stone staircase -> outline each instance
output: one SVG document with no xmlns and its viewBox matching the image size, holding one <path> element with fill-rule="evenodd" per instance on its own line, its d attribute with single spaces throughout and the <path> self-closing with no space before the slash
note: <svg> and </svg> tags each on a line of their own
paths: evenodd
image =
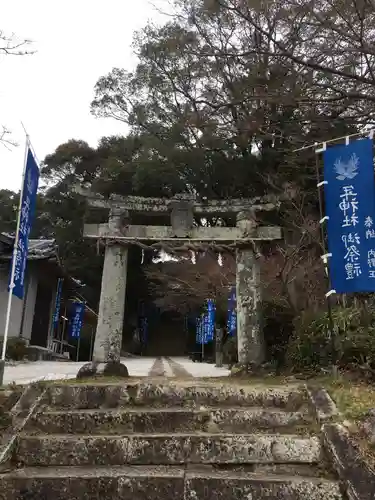
<svg viewBox="0 0 375 500">
<path fill-rule="evenodd" d="M 7 500 L 93 500 L 136 500 L 169 498 L 175 500 L 257 500 L 342 500 L 339 486 L 326 461 L 317 426 L 308 405 L 307 395 L 300 388 L 248 388 L 204 383 L 197 380 L 195 385 L 191 382 L 159 383 L 135 382 L 122 385 L 51 385 L 46 391 L 37 410 L 29 419 L 19 436 L 12 462 L 0 477 L 0 500 Z"/>
<path fill-rule="evenodd" d="M 19 388 L 16 387 L 12 389 L 0 390 L 0 446 L 1 444 L 1 436 L 6 433 L 6 432 L 12 423 L 12 419 L 11 410 L 17 402 L 21 396 L 22 392 Z"/>
</svg>

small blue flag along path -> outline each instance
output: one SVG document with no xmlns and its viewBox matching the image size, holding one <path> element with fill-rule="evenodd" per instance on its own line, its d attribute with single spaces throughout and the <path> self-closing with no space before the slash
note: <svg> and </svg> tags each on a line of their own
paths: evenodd
<svg viewBox="0 0 375 500">
<path fill-rule="evenodd" d="M 230 294 L 228 300 L 227 326 L 227 328 L 228 334 L 232 336 L 236 334 L 237 324 L 236 298 L 236 288 L 237 287 L 233 286 L 230 291 Z"/>
<path fill-rule="evenodd" d="M 85 309 L 85 302 L 74 302 L 72 305 L 72 309 L 71 316 L 69 324 L 69 333 L 71 338 L 75 338 L 79 339 L 80 337 Z"/>
<path fill-rule="evenodd" d="M 209 342 L 213 341 L 214 337 L 215 329 L 215 317 L 216 309 L 214 300 L 208 298 L 207 303 L 207 342 Z"/>
<path fill-rule="evenodd" d="M 53 317 L 53 326 L 54 330 L 57 326 L 60 318 L 61 296 L 62 296 L 63 278 L 59 278 L 58 281 L 56 294 L 54 310 Z"/>
</svg>

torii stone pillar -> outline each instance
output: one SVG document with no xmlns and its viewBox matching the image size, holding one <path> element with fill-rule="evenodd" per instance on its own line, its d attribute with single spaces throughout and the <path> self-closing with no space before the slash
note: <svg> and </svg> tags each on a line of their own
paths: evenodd
<svg viewBox="0 0 375 500">
<path fill-rule="evenodd" d="M 106 244 L 101 289 L 98 320 L 93 355 L 94 362 L 107 362 L 109 361 L 120 362 L 120 357 L 124 317 L 127 273 L 128 247 L 122 243 Z M 120 231 L 122 218 L 127 214 L 122 211 L 112 209 L 109 220 L 109 228 L 115 232 Z"/>
<path fill-rule="evenodd" d="M 98 319 L 93 354 L 93 363 L 85 364 L 78 373 L 77 378 L 82 378 L 102 372 L 111 375 L 128 376 L 127 368 L 120 363 L 125 304 L 127 273 L 128 249 L 127 245 L 123 243 L 106 243 L 100 298 Z M 120 234 L 121 227 L 128 215 L 127 211 L 112 208 L 110 213 L 108 227 L 113 234 Z"/>
<path fill-rule="evenodd" d="M 253 248 L 248 247 L 246 248 L 238 248 L 236 252 L 236 282 L 237 304 L 237 335 L 238 361 L 240 365 L 260 365 L 264 360 L 264 341 L 262 328 L 261 307 L 261 295 L 260 270 L 259 263 Z M 251 213 L 241 212 L 237 214 L 237 226 L 246 234 L 252 234 L 257 225 L 254 218 Z"/>
</svg>

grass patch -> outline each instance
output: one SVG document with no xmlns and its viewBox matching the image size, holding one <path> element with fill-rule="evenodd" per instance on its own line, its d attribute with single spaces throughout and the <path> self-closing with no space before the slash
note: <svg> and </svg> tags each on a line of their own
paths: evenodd
<svg viewBox="0 0 375 500">
<path fill-rule="evenodd" d="M 85 385 L 108 384 L 116 384 L 120 385 L 122 384 L 126 384 L 135 380 L 139 379 L 130 377 L 129 378 L 113 377 L 98 376 L 96 377 L 92 377 L 84 379 L 78 379 L 74 378 L 66 379 L 46 380 L 42 382 L 47 385 Z"/>
<path fill-rule="evenodd" d="M 354 380 L 347 374 L 340 372 L 336 378 L 330 375 L 320 375 L 312 378 L 308 378 L 304 381 L 296 377 L 295 382 L 305 383 L 309 386 L 316 388 L 325 388 L 335 402 L 341 414 L 343 419 L 355 421 L 362 420 L 370 409 L 375 408 L 375 384 L 371 385 L 363 381 Z M 284 379 L 284 383 L 292 381 L 291 377 Z"/>
<path fill-rule="evenodd" d="M 363 420 L 370 409 L 375 407 L 375 386 L 370 385 L 363 382 L 354 382 L 342 376 L 336 380 L 332 380 L 325 386 L 336 403 L 339 410 L 345 419 L 356 421 Z"/>
<path fill-rule="evenodd" d="M 273 376 L 261 377 L 255 376 L 239 377 L 209 378 L 194 379 L 205 384 L 210 385 L 219 383 L 224 386 L 251 388 L 257 388 L 270 389 L 274 388 L 281 389 L 289 389 L 287 388 L 302 390 L 305 384 L 305 381 L 297 378 L 281 376 Z"/>
<path fill-rule="evenodd" d="M 230 377 L 221 378 L 220 381 L 234 385 L 249 385 L 278 386 L 289 386 L 306 384 L 318 388 L 324 387 L 335 402 L 344 420 L 358 421 L 363 420 L 370 409 L 375 408 L 375 384 L 371 385 L 363 381 L 354 380 L 348 375 L 341 373 L 336 378 L 330 375 L 319 375 L 314 377 L 306 376 L 306 380 L 303 380 L 303 374 L 295 377 L 291 376 L 277 376 L 255 377 L 250 376 Z M 212 381 L 215 379 L 206 379 Z"/>
<path fill-rule="evenodd" d="M 203 377 L 193 380 L 198 380 L 206 382 L 216 382 L 225 383 L 229 385 L 235 385 L 238 383 L 245 385 L 275 385 L 286 385 L 286 377 L 278 376 L 268 376 L 264 377 L 244 375 L 242 376 L 233 376 L 211 377 Z"/>
<path fill-rule="evenodd" d="M 261 386 L 265 387 L 302 386 L 304 381 L 297 379 L 292 379 L 288 377 L 237 377 L 233 378 L 229 377 L 202 377 L 198 378 L 186 377 L 127 377 L 129 378 L 113 377 L 98 376 L 84 379 L 64 379 L 44 381 L 42 382 L 47 385 L 83 385 L 108 384 L 117 384 L 122 385 L 135 382 L 161 384 L 169 384 L 173 385 L 178 384 L 196 385 L 203 384 L 209 386 L 217 384 L 235 387 L 239 386 L 244 387 Z"/>
</svg>

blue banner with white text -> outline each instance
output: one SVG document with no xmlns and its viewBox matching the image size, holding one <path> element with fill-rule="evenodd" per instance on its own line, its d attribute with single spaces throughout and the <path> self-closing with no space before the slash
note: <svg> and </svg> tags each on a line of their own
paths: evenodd
<svg viewBox="0 0 375 500">
<path fill-rule="evenodd" d="M 206 344 L 209 342 L 209 322 L 208 315 L 206 312 L 203 316 L 203 343 Z"/>
<path fill-rule="evenodd" d="M 325 206 L 326 214 L 329 218 L 327 223 L 328 235 L 329 260 L 329 269 L 332 288 L 338 293 L 367 292 L 375 291 L 375 189 L 373 155 L 373 142 L 370 138 L 353 141 L 349 144 L 330 147 L 324 152 Z"/>
<path fill-rule="evenodd" d="M 196 323 L 197 327 L 196 332 L 196 343 L 201 345 L 203 344 L 207 344 L 208 342 L 208 318 L 206 314 L 203 313 L 197 318 Z"/>
<path fill-rule="evenodd" d="M 80 336 L 83 323 L 83 319 L 85 310 L 85 303 L 81 302 L 74 302 L 72 305 L 72 309 L 70 321 L 69 326 L 69 333 L 71 338 L 79 338 Z"/>
<path fill-rule="evenodd" d="M 53 328 L 55 329 L 58 324 L 60 317 L 60 311 L 61 299 L 63 283 L 63 279 L 59 277 L 57 288 L 55 301 L 55 305 L 53 317 Z"/>
<path fill-rule="evenodd" d="M 196 344 L 200 344 L 202 343 L 201 334 L 201 320 L 199 316 L 196 320 L 196 324 L 195 339 Z"/>
<path fill-rule="evenodd" d="M 10 283 L 13 295 L 21 299 L 24 297 L 24 286 L 28 252 L 29 240 L 35 209 L 39 178 L 39 168 L 32 153 L 29 148 L 27 155 L 25 174 L 22 192 L 22 199 L 19 216 L 18 241 L 15 256 L 15 261 L 11 268 L 14 267 L 13 283 Z"/>
<path fill-rule="evenodd" d="M 227 326 L 227 330 L 229 335 L 232 336 L 236 334 L 237 324 L 236 300 L 236 288 L 235 286 L 231 288 L 230 294 L 228 300 L 228 305 Z"/>
<path fill-rule="evenodd" d="M 214 300 L 208 298 L 207 303 L 207 342 L 209 342 L 213 341 L 214 337 L 215 329 L 215 317 L 216 309 Z"/>
</svg>

